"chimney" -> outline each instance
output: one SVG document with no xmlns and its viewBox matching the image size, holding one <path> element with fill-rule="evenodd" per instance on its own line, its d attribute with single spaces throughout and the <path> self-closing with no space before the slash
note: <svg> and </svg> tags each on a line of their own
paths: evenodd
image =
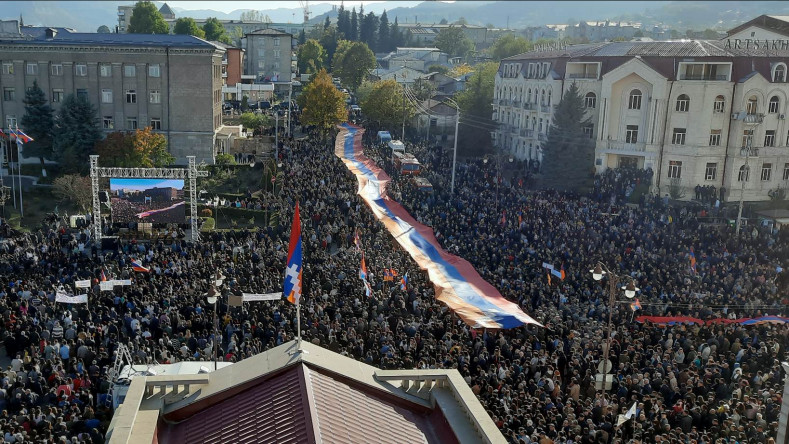
<svg viewBox="0 0 789 444">
<path fill-rule="evenodd" d="M 46 37 L 47 39 L 51 39 L 55 37 L 57 34 L 57 30 L 53 28 L 47 28 L 45 32 L 46 33 Z"/>
</svg>

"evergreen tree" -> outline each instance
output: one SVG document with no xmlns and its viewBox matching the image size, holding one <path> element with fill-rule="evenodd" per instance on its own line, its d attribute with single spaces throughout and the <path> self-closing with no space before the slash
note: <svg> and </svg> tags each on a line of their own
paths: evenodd
<svg viewBox="0 0 789 444">
<path fill-rule="evenodd" d="M 384 10 L 379 20 L 379 24 L 377 42 L 378 43 L 377 48 L 377 52 L 387 52 L 391 51 L 391 46 L 388 17 L 385 10 Z"/>
<path fill-rule="evenodd" d="M 169 27 L 164 18 L 155 5 L 150 1 L 141 1 L 136 3 L 132 11 L 132 15 L 129 22 L 128 33 L 145 34 L 169 34 Z"/>
<path fill-rule="evenodd" d="M 352 10 L 352 11 L 348 33 L 345 39 L 348 40 L 355 41 L 359 39 L 358 30 L 359 25 L 358 23 L 358 19 L 355 7 Z"/>
<path fill-rule="evenodd" d="M 63 101 L 59 110 L 54 133 L 54 157 L 61 165 L 64 171 L 70 173 L 86 173 L 89 168 L 89 155 L 94 152 L 96 143 L 101 139 L 102 135 L 99 128 L 96 108 L 91 103 L 84 99 L 79 99 L 70 93 Z"/>
<path fill-rule="evenodd" d="M 345 9 L 342 3 L 338 11 L 337 22 L 336 26 L 339 33 L 343 36 L 347 36 L 350 26 L 350 17 L 349 12 Z"/>
<path fill-rule="evenodd" d="M 378 18 L 372 11 L 365 16 L 361 16 L 361 22 L 359 34 L 359 41 L 366 43 L 371 48 L 377 48 L 376 41 L 376 33 L 378 26 Z"/>
<path fill-rule="evenodd" d="M 389 39 L 392 51 L 396 48 L 404 46 L 405 41 L 404 40 L 403 31 L 399 29 L 398 21 L 398 17 L 396 16 L 395 20 L 390 28 L 389 35 Z"/>
<path fill-rule="evenodd" d="M 468 156 L 479 156 L 489 152 L 492 148 L 490 132 L 496 129 L 496 124 L 490 118 L 493 111 L 492 105 L 496 75 L 499 63 L 489 62 L 475 66 L 474 73 L 467 82 L 464 90 L 457 94 L 457 102 L 461 110 L 458 144 L 458 151 Z"/>
<path fill-rule="evenodd" d="M 305 29 L 302 29 L 299 34 L 298 39 L 298 43 L 299 45 L 303 45 L 306 41 L 306 34 Z"/>
<path fill-rule="evenodd" d="M 325 31 L 326 30 L 329 29 L 330 25 L 331 27 L 331 22 L 329 17 L 327 14 L 327 18 L 326 16 L 323 27 Z"/>
<path fill-rule="evenodd" d="M 190 35 L 195 36 L 201 38 L 205 38 L 206 36 L 205 32 L 201 28 L 197 26 L 196 22 L 192 18 L 188 17 L 182 17 L 177 19 L 173 30 L 174 34 L 186 35 Z"/>
<path fill-rule="evenodd" d="M 592 140 L 584 134 L 583 129 L 590 121 L 584 117 L 585 110 L 583 98 L 580 94 L 576 84 L 572 83 L 569 88 L 564 94 L 554 113 L 547 140 L 543 147 L 543 157 L 542 164 L 543 176 L 542 183 L 544 187 L 560 190 L 578 190 L 584 193 L 591 183 L 594 158 L 594 145 Z"/>
<path fill-rule="evenodd" d="M 221 22 L 217 18 L 209 17 L 206 21 L 202 28 L 205 34 L 205 39 L 211 41 L 222 41 L 223 38 L 227 38 L 225 29 Z"/>
<path fill-rule="evenodd" d="M 52 132 L 54 125 L 53 109 L 47 102 L 47 98 L 45 94 L 38 85 L 35 79 L 32 86 L 26 93 L 24 101 L 25 107 L 25 114 L 20 121 L 23 131 L 35 140 L 24 145 L 24 151 L 25 157 L 39 157 L 43 169 L 45 159 L 52 159 Z"/>
</svg>

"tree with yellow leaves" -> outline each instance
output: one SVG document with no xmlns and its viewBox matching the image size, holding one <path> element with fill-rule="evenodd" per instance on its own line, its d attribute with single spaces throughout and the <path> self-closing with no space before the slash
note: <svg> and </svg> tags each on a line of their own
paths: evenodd
<svg viewBox="0 0 789 444">
<path fill-rule="evenodd" d="M 345 95 L 335 87 L 330 76 L 325 69 L 321 69 L 311 80 L 305 88 L 303 93 L 300 98 L 300 104 L 302 108 L 302 121 L 308 125 L 316 126 L 322 133 L 327 134 L 333 127 L 342 122 L 347 120 L 348 115 L 345 105 Z"/>
</svg>

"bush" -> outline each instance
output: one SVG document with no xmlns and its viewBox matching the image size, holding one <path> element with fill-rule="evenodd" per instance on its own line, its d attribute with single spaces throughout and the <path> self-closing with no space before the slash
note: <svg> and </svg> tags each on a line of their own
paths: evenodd
<svg viewBox="0 0 789 444">
<path fill-rule="evenodd" d="M 211 209 L 207 208 L 204 208 L 200 213 L 201 216 L 204 217 L 209 217 L 209 218 L 213 216 L 213 213 Z"/>
<path fill-rule="evenodd" d="M 215 219 L 210 217 L 206 217 L 202 226 L 201 227 L 201 231 L 210 231 L 215 229 L 216 222 Z"/>
</svg>

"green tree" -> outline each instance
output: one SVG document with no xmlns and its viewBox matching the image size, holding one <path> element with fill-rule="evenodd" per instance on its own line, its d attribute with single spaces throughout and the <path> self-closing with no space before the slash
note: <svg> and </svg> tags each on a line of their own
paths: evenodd
<svg viewBox="0 0 789 444">
<path fill-rule="evenodd" d="M 240 121 L 243 127 L 251 129 L 253 132 L 261 130 L 265 127 L 272 126 L 273 120 L 270 116 L 248 112 L 244 112 L 240 117 Z"/>
<path fill-rule="evenodd" d="M 201 38 L 205 38 L 205 32 L 197 26 L 196 22 L 192 18 L 188 17 L 182 17 L 177 19 L 173 30 L 174 34 L 186 35 L 190 35 L 195 36 Z"/>
<path fill-rule="evenodd" d="M 347 120 L 347 111 L 345 107 L 345 96 L 334 86 L 330 75 L 324 70 L 320 70 L 312 79 L 299 98 L 302 111 L 302 121 L 308 125 L 316 126 L 320 131 L 326 134 L 337 124 Z"/>
<path fill-rule="evenodd" d="M 314 73 L 323 68 L 326 62 L 326 51 L 317 40 L 311 39 L 299 47 L 297 61 L 299 73 Z"/>
<path fill-rule="evenodd" d="M 227 35 L 224 27 L 220 21 L 216 18 L 210 17 L 205 22 L 202 29 L 205 34 L 205 39 L 211 41 L 220 41 L 224 43 L 230 43 L 230 39 Z"/>
<path fill-rule="evenodd" d="M 326 51 L 327 56 L 327 60 L 333 67 L 334 61 L 334 56 L 338 46 L 339 37 L 338 36 L 337 27 L 331 26 L 324 30 L 319 40 L 319 42 Z"/>
<path fill-rule="evenodd" d="M 388 52 L 392 50 L 390 35 L 390 28 L 388 19 L 386 11 L 384 10 L 379 20 L 379 25 L 377 39 L 377 50 L 380 52 Z"/>
<path fill-rule="evenodd" d="M 337 20 L 336 24 L 338 32 L 346 38 L 348 38 L 348 32 L 350 28 L 350 12 L 344 8 L 344 4 L 341 4 L 338 10 Z"/>
<path fill-rule="evenodd" d="M 377 38 L 376 33 L 378 29 L 378 17 L 373 12 L 369 12 L 366 16 L 360 16 L 359 41 L 363 42 L 371 48 L 377 48 Z"/>
<path fill-rule="evenodd" d="M 166 137 L 162 134 L 153 132 L 150 127 L 130 132 L 119 131 L 108 134 L 106 138 L 96 144 L 96 153 L 102 158 L 102 163 L 116 167 L 137 168 L 165 167 L 174 163 L 176 159 L 168 152 Z"/>
<path fill-rule="evenodd" d="M 112 32 L 108 26 L 106 25 L 101 25 L 97 30 L 96 32 L 99 33 L 110 33 Z"/>
<path fill-rule="evenodd" d="M 643 31 L 639 29 L 639 30 L 636 31 L 633 36 L 635 38 L 639 38 L 644 37 L 644 35 Z"/>
<path fill-rule="evenodd" d="M 128 30 L 129 33 L 144 34 L 169 34 L 169 26 L 160 12 L 153 2 L 149 1 L 141 1 L 136 3 L 133 9 Z"/>
<path fill-rule="evenodd" d="M 224 153 L 220 153 L 215 156 L 215 164 L 218 165 L 236 165 L 237 163 L 234 156 L 231 154 Z"/>
<path fill-rule="evenodd" d="M 364 42 L 350 42 L 346 40 L 341 40 L 338 45 L 332 64 L 333 73 L 337 75 L 345 86 L 351 88 L 354 92 L 361 85 L 362 81 L 371 69 L 375 68 L 376 64 L 376 60 L 374 54 Z"/>
<path fill-rule="evenodd" d="M 241 22 L 254 22 L 271 23 L 272 21 L 270 17 L 266 14 L 261 11 L 255 10 L 248 10 L 241 13 L 240 18 Z"/>
<path fill-rule="evenodd" d="M 359 39 L 359 19 L 355 7 L 352 10 L 349 27 L 348 28 L 348 33 L 345 39 L 355 41 Z"/>
<path fill-rule="evenodd" d="M 414 109 L 410 101 L 404 101 L 403 98 L 405 93 L 402 86 L 393 79 L 379 81 L 374 83 L 372 89 L 361 104 L 362 109 L 367 117 L 372 120 L 379 123 L 382 128 L 391 128 L 400 127 L 404 118 L 407 122 L 414 116 Z"/>
<path fill-rule="evenodd" d="M 719 35 L 718 31 L 709 28 L 704 30 L 702 34 L 702 38 L 708 40 L 716 40 L 720 38 Z"/>
<path fill-rule="evenodd" d="M 560 190 L 577 190 L 584 191 L 590 185 L 594 160 L 594 145 L 592 140 L 584 134 L 583 129 L 588 122 L 584 115 L 585 111 L 584 100 L 580 93 L 576 84 L 572 83 L 561 99 L 554 113 L 547 140 L 543 147 L 543 186 L 549 188 Z"/>
<path fill-rule="evenodd" d="M 441 30 L 435 40 L 435 46 L 443 52 L 447 53 L 452 57 L 464 57 L 470 52 L 474 50 L 475 46 L 473 42 L 468 38 L 460 27 L 449 27 Z"/>
<path fill-rule="evenodd" d="M 465 155 L 479 156 L 489 152 L 492 148 L 490 134 L 496 127 L 496 123 L 491 120 L 495 77 L 498 70 L 498 62 L 488 62 L 475 66 L 475 73 L 467 81 L 465 90 L 457 94 L 456 99 L 461 111 L 459 131 L 458 150 Z"/>
<path fill-rule="evenodd" d="M 242 98 L 240 105 L 242 112 L 245 111 L 246 111 L 249 109 L 248 96 L 244 95 Z"/>
<path fill-rule="evenodd" d="M 93 153 L 97 142 L 101 140 L 102 134 L 99 127 L 96 108 L 88 101 L 84 99 L 78 99 L 74 94 L 69 94 L 62 102 L 58 112 L 53 135 L 53 141 L 54 157 L 61 165 L 64 171 L 68 173 L 80 172 L 87 173 L 89 166 L 89 155 Z"/>
<path fill-rule="evenodd" d="M 307 40 L 306 33 L 304 28 L 303 27 L 298 36 L 298 44 L 300 45 L 302 45 L 307 42 L 305 41 Z"/>
<path fill-rule="evenodd" d="M 530 42 L 525 38 L 511 34 L 508 34 L 496 40 L 489 50 L 490 56 L 495 60 L 500 60 L 512 56 L 530 51 L 532 47 Z"/>
<path fill-rule="evenodd" d="M 25 157 L 39 157 L 43 170 L 45 159 L 52 159 L 53 155 L 52 148 L 52 130 L 54 126 L 54 113 L 52 107 L 47 103 L 47 99 L 45 94 L 38 85 L 35 79 L 32 86 L 26 93 L 24 99 L 25 109 L 25 113 L 20 122 L 24 131 L 34 140 L 24 145 L 24 151 Z"/>
<path fill-rule="evenodd" d="M 418 100 L 423 101 L 431 98 L 434 94 L 436 90 L 435 85 L 431 82 L 425 79 L 416 79 L 413 86 L 412 91 L 414 95 Z"/>
</svg>

